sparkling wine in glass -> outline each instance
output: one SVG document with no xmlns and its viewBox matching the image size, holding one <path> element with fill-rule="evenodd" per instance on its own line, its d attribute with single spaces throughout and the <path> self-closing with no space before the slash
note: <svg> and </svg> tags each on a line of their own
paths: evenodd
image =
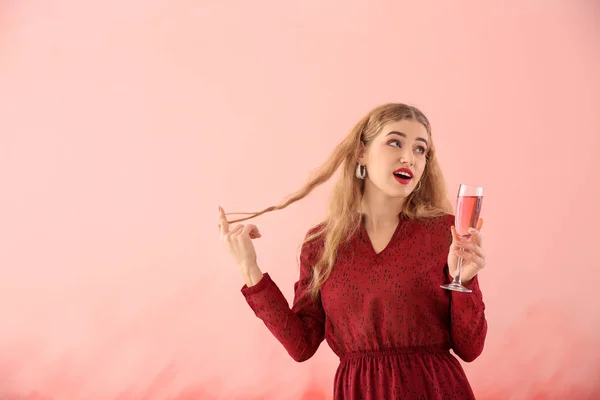
<svg viewBox="0 0 600 400">
<path fill-rule="evenodd" d="M 456 212 L 455 221 L 455 227 L 460 240 L 468 240 L 472 235 L 468 232 L 469 228 L 475 228 L 480 215 L 483 198 L 483 187 L 461 184 L 458 191 Z M 458 259 L 458 269 L 457 274 L 451 283 L 441 286 L 442 288 L 455 291 L 469 293 L 473 291 L 463 286 L 460 278 L 463 260 L 460 256 Z"/>
</svg>

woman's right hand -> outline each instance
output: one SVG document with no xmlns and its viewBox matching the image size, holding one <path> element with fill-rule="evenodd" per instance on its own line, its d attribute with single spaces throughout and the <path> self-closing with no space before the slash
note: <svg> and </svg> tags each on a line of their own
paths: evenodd
<svg viewBox="0 0 600 400">
<path fill-rule="evenodd" d="M 255 284 L 262 278 L 262 273 L 258 267 L 257 262 L 257 255 L 252 240 L 262 237 L 257 227 L 251 224 L 246 225 L 240 224 L 230 228 L 223 209 L 219 206 L 219 225 L 221 237 L 221 242 L 232 255 L 236 263 L 240 268 L 249 287 Z"/>
</svg>

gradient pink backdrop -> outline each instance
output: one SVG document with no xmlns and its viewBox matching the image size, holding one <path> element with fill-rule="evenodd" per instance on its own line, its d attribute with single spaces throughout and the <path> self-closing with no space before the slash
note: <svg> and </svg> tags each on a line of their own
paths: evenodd
<svg viewBox="0 0 600 400">
<path fill-rule="evenodd" d="M 0 389 L 0 399 L 329 399 L 337 360 L 325 344 L 311 361 L 295 364 L 250 310 L 239 292 L 243 281 L 228 255 L 221 250 L 216 229 L 218 204 L 228 211 L 254 211 L 277 202 L 299 187 L 366 110 L 385 101 L 404 101 L 420 106 L 432 120 L 436 143 L 452 197 L 459 182 L 485 184 L 484 212 L 488 267 L 481 276 L 490 328 L 485 353 L 466 369 L 479 399 L 600 399 L 599 229 L 600 59 L 600 7 L 597 1 L 427 1 L 309 1 L 289 3 L 276 1 L 16 1 L 0 1 Z M 302 203 L 256 220 L 264 236 L 257 244 L 260 265 L 274 277 L 290 300 L 298 271 L 296 257 L 303 234 L 324 215 L 328 184 Z"/>
</svg>

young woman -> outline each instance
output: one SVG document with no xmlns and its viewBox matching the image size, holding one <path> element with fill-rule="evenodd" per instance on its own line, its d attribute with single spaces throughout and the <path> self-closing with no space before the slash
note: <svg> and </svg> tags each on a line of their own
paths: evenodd
<svg viewBox="0 0 600 400">
<path fill-rule="evenodd" d="M 245 281 L 242 292 L 251 308 L 296 361 L 301 362 L 311 358 L 324 339 L 340 359 L 334 385 L 334 399 L 461 399 L 474 399 L 474 394 L 460 364 L 450 350 L 467 363 L 475 360 L 482 352 L 487 331 L 487 324 L 477 274 L 486 264 L 481 244 L 481 218 L 469 240 L 460 240 L 453 227 L 454 220 L 435 153 L 429 121 L 420 110 L 404 104 L 387 104 L 376 108 L 366 115 L 337 147 L 330 158 L 304 188 L 282 204 L 234 221 L 228 221 L 223 209 L 219 207 L 221 240 L 240 268 Z M 256 225 L 228 225 L 285 207 L 305 197 L 316 187 L 329 179 L 340 166 L 341 174 L 331 197 L 327 219 L 309 231 L 303 243 L 300 258 L 300 276 L 295 285 L 295 297 L 291 308 L 275 283 L 259 268 L 252 240 L 261 236 Z M 439 288 L 456 275 L 458 254 L 463 257 L 462 283 L 473 291 L 465 294 Z"/>
</svg>

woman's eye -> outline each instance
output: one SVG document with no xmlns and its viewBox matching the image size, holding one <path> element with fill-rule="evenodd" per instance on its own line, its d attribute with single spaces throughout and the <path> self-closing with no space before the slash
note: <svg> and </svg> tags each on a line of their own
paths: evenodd
<svg viewBox="0 0 600 400">
<path fill-rule="evenodd" d="M 420 146 L 418 148 L 417 146 L 417 151 L 422 154 L 423 154 L 427 151 L 426 150 L 424 147 Z"/>
<path fill-rule="evenodd" d="M 392 140 L 388 143 L 391 145 L 395 147 L 400 147 L 401 145 L 399 141 L 397 140 Z"/>
</svg>

